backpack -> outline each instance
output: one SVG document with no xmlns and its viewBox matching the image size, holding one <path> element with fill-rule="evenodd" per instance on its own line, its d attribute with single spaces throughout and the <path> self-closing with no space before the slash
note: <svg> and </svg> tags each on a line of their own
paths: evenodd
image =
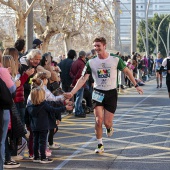
<svg viewBox="0 0 170 170">
<path fill-rule="evenodd" d="M 13 102 L 12 96 L 4 81 L 0 78 L 0 108 L 4 110 L 10 110 L 12 108 Z"/>
</svg>

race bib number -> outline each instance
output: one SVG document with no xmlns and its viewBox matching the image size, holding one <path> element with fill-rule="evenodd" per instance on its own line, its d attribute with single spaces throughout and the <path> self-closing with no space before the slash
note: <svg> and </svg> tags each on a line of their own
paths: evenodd
<svg viewBox="0 0 170 170">
<path fill-rule="evenodd" d="M 104 98 L 104 94 L 100 92 L 94 90 L 92 94 L 92 99 L 101 103 L 102 103 L 102 102 Z"/>
</svg>

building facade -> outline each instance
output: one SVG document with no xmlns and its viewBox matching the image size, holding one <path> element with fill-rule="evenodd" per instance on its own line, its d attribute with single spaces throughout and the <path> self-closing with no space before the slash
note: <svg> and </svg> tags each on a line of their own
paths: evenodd
<svg viewBox="0 0 170 170">
<path fill-rule="evenodd" d="M 127 53 L 130 53 L 131 39 L 131 0 L 121 0 L 119 1 L 117 0 L 117 4 L 116 4 L 119 9 L 120 21 L 119 20 L 120 28 L 120 35 L 122 46 L 123 51 Z M 169 14 L 170 4 L 170 0 L 150 0 L 150 3 L 148 13 L 148 18 L 152 18 L 153 17 L 155 13 L 162 14 Z M 149 0 L 136 0 L 136 29 L 138 29 L 138 24 L 143 18 L 145 21 L 146 16 L 146 12 L 147 6 Z"/>
</svg>

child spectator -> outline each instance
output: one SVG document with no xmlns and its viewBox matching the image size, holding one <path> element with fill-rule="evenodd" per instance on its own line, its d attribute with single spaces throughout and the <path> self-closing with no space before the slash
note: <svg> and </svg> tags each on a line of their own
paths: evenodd
<svg viewBox="0 0 170 170">
<path fill-rule="evenodd" d="M 51 76 L 47 85 L 47 88 L 55 95 L 53 96 L 58 96 L 63 94 L 64 92 L 60 87 L 60 79 L 57 74 L 58 74 L 57 72 L 53 72 L 52 71 Z M 60 145 L 56 143 L 53 142 L 53 138 L 55 134 L 56 132 L 57 134 L 58 128 L 59 123 L 60 125 L 61 117 L 59 117 L 55 116 L 57 127 L 52 129 L 49 129 L 49 134 L 48 138 L 49 148 L 52 149 L 56 149 L 60 148 Z M 63 103 L 61 102 L 51 102 L 51 103 L 54 107 L 58 107 L 63 106 Z"/>
<path fill-rule="evenodd" d="M 48 81 L 46 73 L 40 72 L 36 74 L 32 80 L 32 85 L 35 86 L 41 86 L 45 91 L 45 97 L 46 101 L 61 101 L 63 104 L 65 99 L 63 95 L 55 96 L 50 92 L 51 91 L 47 89 L 47 85 Z M 33 143 L 32 145 L 33 140 L 33 136 L 32 132 L 30 128 L 26 128 L 30 131 L 29 142 L 29 149 L 30 159 L 32 159 L 33 153 L 32 149 L 33 145 L 32 147 Z M 29 95 L 27 102 L 28 107 L 31 103 L 32 105 L 31 100 L 31 96 Z M 46 154 L 49 156 L 51 156 L 51 150 L 50 152 L 47 148 Z M 69 102 L 66 103 L 70 105 L 72 104 L 69 100 Z M 28 119 L 28 117 L 26 114 L 26 119 Z M 38 79 L 42 80 L 41 82 L 39 81 L 38 80 Z"/>
<path fill-rule="evenodd" d="M 30 95 L 31 95 L 31 99 L 32 105 L 28 106 L 28 108 L 27 108 L 29 113 L 31 122 L 30 123 L 31 128 L 33 132 L 34 140 L 33 138 L 34 146 L 34 158 L 33 162 L 48 163 L 50 163 L 54 161 L 46 156 L 45 149 L 46 151 L 46 143 L 48 130 L 50 126 L 49 125 L 53 122 L 49 122 L 49 117 L 50 113 L 54 113 L 61 114 L 61 112 L 66 110 L 66 109 L 70 110 L 73 107 L 68 105 L 56 108 L 55 108 L 49 105 L 45 100 L 45 93 L 44 89 L 40 87 L 37 87 L 32 89 Z M 41 158 L 40 160 L 39 151 L 39 147 L 40 149 Z"/>
</svg>

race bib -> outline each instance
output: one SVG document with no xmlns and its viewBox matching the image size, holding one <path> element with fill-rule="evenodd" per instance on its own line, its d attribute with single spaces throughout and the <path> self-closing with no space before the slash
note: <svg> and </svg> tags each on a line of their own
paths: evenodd
<svg viewBox="0 0 170 170">
<path fill-rule="evenodd" d="M 102 102 L 104 98 L 104 94 L 100 92 L 94 90 L 92 94 L 92 99 L 101 103 L 102 103 Z"/>
</svg>

